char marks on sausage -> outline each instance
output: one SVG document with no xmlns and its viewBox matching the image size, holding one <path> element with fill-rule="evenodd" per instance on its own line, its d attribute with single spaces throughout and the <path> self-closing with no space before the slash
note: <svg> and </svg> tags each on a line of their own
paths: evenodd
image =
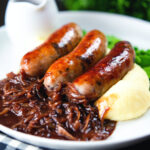
<svg viewBox="0 0 150 150">
<path fill-rule="evenodd" d="M 47 71 L 44 78 L 44 84 L 48 91 L 51 91 L 60 86 L 58 85 L 68 81 L 73 81 L 76 77 L 80 75 L 86 71 L 91 67 L 97 63 L 104 55 L 106 51 L 107 45 L 107 43 L 105 35 L 101 32 L 97 30 L 92 30 L 86 35 L 72 52 L 65 56 L 60 58 L 51 65 Z"/>
<path fill-rule="evenodd" d="M 41 45 L 32 51 L 25 54 L 21 61 L 21 69 L 25 71 L 27 75 L 34 76 L 44 75 L 49 66 L 57 59 L 60 57 L 61 57 L 73 50 L 76 45 L 78 44 L 82 37 L 82 31 L 78 25 L 74 23 L 70 23 L 65 25 L 56 31 Z"/>
<path fill-rule="evenodd" d="M 134 51 L 130 43 L 126 41 L 120 41 L 122 42 L 118 42 L 108 55 L 107 55 L 101 60 L 92 68 L 87 72 L 80 76 L 71 83 L 68 84 L 68 88 L 65 89 L 68 91 L 68 96 L 71 101 L 74 102 L 79 103 L 84 101 L 82 100 L 88 99 L 89 101 L 94 100 L 95 100 L 103 94 L 113 85 L 121 79 L 122 79 L 125 74 L 133 67 L 134 61 L 134 55 L 135 57 Z"/>
</svg>

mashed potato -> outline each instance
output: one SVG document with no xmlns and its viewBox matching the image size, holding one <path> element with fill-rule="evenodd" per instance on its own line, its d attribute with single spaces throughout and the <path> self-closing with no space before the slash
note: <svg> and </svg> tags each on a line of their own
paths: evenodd
<svg viewBox="0 0 150 150">
<path fill-rule="evenodd" d="M 145 72 L 141 67 L 136 64 L 135 64 L 133 69 L 126 74 L 125 77 L 113 86 L 100 98 L 95 103 L 98 108 L 100 118 L 102 118 L 119 121 L 133 119 L 138 117 L 144 114 L 149 107 L 150 105 L 150 99 L 149 84 L 149 80 Z"/>
</svg>

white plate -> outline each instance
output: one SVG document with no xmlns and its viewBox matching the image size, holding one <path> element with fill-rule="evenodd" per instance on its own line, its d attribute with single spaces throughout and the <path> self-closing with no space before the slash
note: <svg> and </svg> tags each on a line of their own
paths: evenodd
<svg viewBox="0 0 150 150">
<path fill-rule="evenodd" d="M 125 145 L 131 144 L 136 141 L 142 138 L 150 135 L 150 111 L 149 111 L 141 117 L 130 121 L 118 122 L 116 128 L 114 132 L 107 140 L 101 141 L 80 142 L 49 139 L 34 136 L 18 132 L 5 127 L 0 124 L 0 130 L 5 133 L 19 140 L 39 146 L 50 148 L 63 149 L 97 149 L 112 148 L 121 147 Z M 150 23 L 137 19 L 130 17 L 120 15 L 104 13 L 88 12 L 61 12 L 60 15 L 61 16 L 60 20 L 61 24 L 69 22 L 75 22 L 80 25 L 84 29 L 88 30 L 95 29 L 99 29 L 105 33 L 115 35 L 120 38 L 130 41 L 132 44 L 142 48 L 150 48 L 149 40 L 150 38 Z M 14 48 L 8 37 L 4 26 L 0 31 L 0 42 L 1 40 L 0 49 L 0 66 L 1 70 L 0 73 L 0 77 L 3 78 L 5 74 L 18 68 L 18 58 L 15 57 L 15 53 Z"/>
</svg>

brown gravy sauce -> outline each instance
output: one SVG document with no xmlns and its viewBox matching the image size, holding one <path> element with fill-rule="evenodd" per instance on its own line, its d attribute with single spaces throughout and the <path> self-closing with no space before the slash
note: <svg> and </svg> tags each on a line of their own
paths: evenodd
<svg viewBox="0 0 150 150">
<path fill-rule="evenodd" d="M 53 97 L 48 96 L 41 80 L 38 78 L 28 76 L 23 72 L 18 73 L 20 74 L 9 73 L 6 79 L 0 81 L 0 124 L 4 125 L 14 130 L 38 136 L 49 138 L 61 139 L 70 140 L 80 140 L 84 141 L 95 140 L 103 140 L 109 137 L 115 129 L 116 123 L 115 121 L 106 120 L 102 123 L 98 116 L 98 109 L 95 107 L 93 102 L 86 104 L 75 104 L 68 101 L 63 90 L 63 87 L 60 87 L 60 90 L 54 92 Z"/>
</svg>

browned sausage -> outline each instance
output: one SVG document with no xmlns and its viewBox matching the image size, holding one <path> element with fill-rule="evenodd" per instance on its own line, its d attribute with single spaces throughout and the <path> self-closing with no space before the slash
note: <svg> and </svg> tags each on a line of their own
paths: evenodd
<svg viewBox="0 0 150 150">
<path fill-rule="evenodd" d="M 78 25 L 74 23 L 70 23 L 65 25 L 53 33 L 48 39 L 48 40 L 34 50 L 30 52 L 25 55 L 24 56 L 21 61 L 21 69 L 25 71 L 27 75 L 36 76 L 44 74 L 50 65 L 57 59 L 62 56 L 63 56 L 73 50 L 76 45 L 78 44 L 82 37 L 82 31 Z"/>
<path fill-rule="evenodd" d="M 61 83 L 74 80 L 75 78 L 83 73 L 88 69 L 97 63 L 104 55 L 107 47 L 107 43 L 105 35 L 101 32 L 97 30 L 93 30 L 87 34 L 81 41 L 78 45 L 72 52 L 65 56 L 59 59 L 52 64 L 48 70 L 44 78 L 44 84 L 48 91 L 51 91 Z"/>
<path fill-rule="evenodd" d="M 113 85 L 117 82 L 133 67 L 135 54 L 133 49 L 129 42 L 125 41 L 120 41 L 122 42 L 118 42 L 108 55 L 107 55 L 101 60 L 92 68 L 87 72 L 80 76 L 76 79 L 72 83 L 68 84 L 67 90 L 67 94 L 70 100 L 75 101 L 73 102 L 78 102 L 82 96 L 83 96 L 90 101 L 91 100 L 95 100 L 103 94 Z"/>
</svg>

